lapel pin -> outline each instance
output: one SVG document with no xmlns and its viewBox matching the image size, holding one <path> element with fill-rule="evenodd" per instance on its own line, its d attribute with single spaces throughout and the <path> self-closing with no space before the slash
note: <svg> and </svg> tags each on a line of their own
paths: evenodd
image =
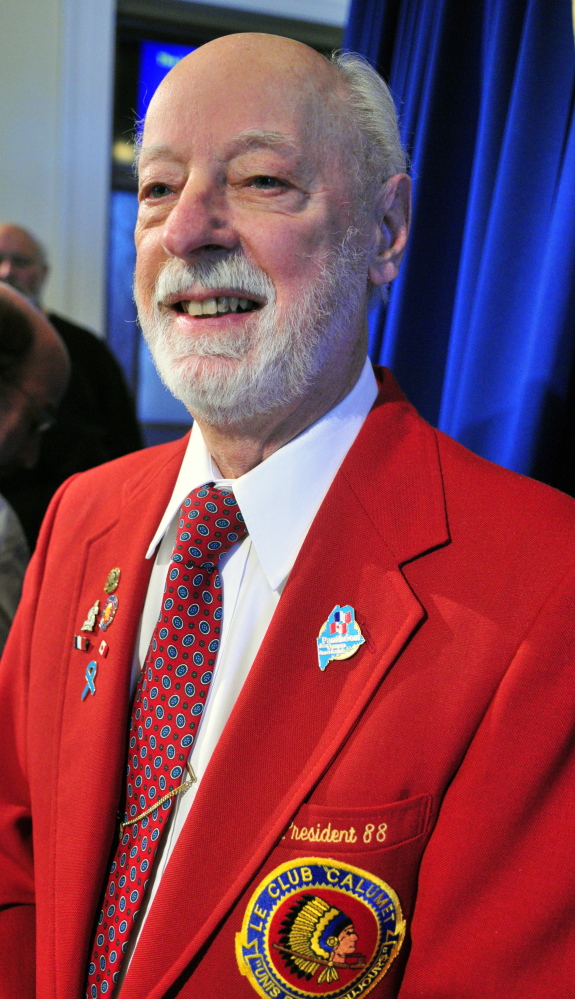
<svg viewBox="0 0 575 999">
<path fill-rule="evenodd" d="M 117 566 L 116 568 L 111 569 L 108 575 L 106 581 L 104 585 L 104 589 L 107 594 L 112 594 L 117 588 L 119 583 L 120 575 L 120 570 Z"/>
<path fill-rule="evenodd" d="M 75 635 L 73 641 L 74 648 L 83 651 L 87 651 L 90 646 L 90 642 L 88 638 L 84 636 L 80 635 Z"/>
<path fill-rule="evenodd" d="M 118 598 L 114 595 L 110 595 L 107 600 L 103 608 L 100 616 L 99 625 L 100 629 L 107 630 L 114 618 L 118 608 Z"/>
<path fill-rule="evenodd" d="M 342 606 L 336 605 L 321 629 L 317 639 L 319 666 L 320 670 L 324 671 L 331 660 L 344 660 L 353 656 L 365 641 L 360 628 L 355 619 L 355 610 L 349 605 Z"/>
<path fill-rule="evenodd" d="M 96 692 L 95 681 L 98 663 L 94 660 L 88 664 L 85 675 L 86 685 L 80 699 L 85 700 L 89 692 L 94 696 Z"/>
<path fill-rule="evenodd" d="M 98 650 L 100 655 L 104 658 L 108 656 L 109 647 L 106 641 L 102 640 L 99 646 Z"/>
<path fill-rule="evenodd" d="M 94 604 L 88 612 L 87 617 L 81 629 L 83 631 L 93 631 L 96 624 L 96 618 L 99 611 L 100 603 L 97 599 Z"/>
</svg>

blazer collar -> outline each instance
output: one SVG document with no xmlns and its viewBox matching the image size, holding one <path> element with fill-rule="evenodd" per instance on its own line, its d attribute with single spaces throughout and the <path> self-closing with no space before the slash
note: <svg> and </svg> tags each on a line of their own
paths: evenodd
<svg viewBox="0 0 575 999">
<path fill-rule="evenodd" d="M 340 473 L 347 480 L 357 499 L 396 558 L 398 565 L 402 565 L 449 541 L 449 530 L 436 431 L 422 419 L 407 399 L 388 368 L 376 367 L 376 374 L 380 383 L 380 393 L 368 420 L 342 465 Z"/>
</svg>

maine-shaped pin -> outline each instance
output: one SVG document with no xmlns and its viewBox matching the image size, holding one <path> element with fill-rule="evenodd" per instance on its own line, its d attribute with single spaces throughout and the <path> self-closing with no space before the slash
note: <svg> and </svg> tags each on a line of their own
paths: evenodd
<svg viewBox="0 0 575 999">
<path fill-rule="evenodd" d="M 319 665 L 320 670 L 324 671 L 328 663 L 333 660 L 344 660 L 351 657 L 365 641 L 360 628 L 355 619 L 355 610 L 349 605 L 342 606 L 336 605 L 321 629 L 317 640 Z"/>
</svg>

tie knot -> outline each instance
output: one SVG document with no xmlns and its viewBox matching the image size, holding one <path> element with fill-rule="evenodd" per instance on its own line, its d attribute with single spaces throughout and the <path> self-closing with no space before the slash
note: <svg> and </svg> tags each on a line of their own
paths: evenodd
<svg viewBox="0 0 575 999">
<path fill-rule="evenodd" d="M 221 558 L 233 545 L 245 536 L 247 529 L 235 497 L 231 491 L 218 490 L 211 483 L 192 491 L 182 504 L 172 561 L 181 562 L 188 568 L 199 565 L 212 572 Z"/>
</svg>

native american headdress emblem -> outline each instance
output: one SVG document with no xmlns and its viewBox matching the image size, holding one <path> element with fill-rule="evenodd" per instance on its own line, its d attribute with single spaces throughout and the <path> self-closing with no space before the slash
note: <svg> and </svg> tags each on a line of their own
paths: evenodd
<svg viewBox="0 0 575 999">
<path fill-rule="evenodd" d="M 385 974 L 401 947 L 406 929 L 399 900 L 393 888 L 374 874 L 339 860 L 321 857 L 297 857 L 278 866 L 265 875 L 255 889 L 245 909 L 241 930 L 236 934 L 235 947 L 239 970 L 248 980 L 260 999 L 281 996 L 287 999 L 363 999 Z"/>
<path fill-rule="evenodd" d="M 282 924 L 280 942 L 277 948 L 281 952 L 286 965 L 300 978 L 304 977 L 308 981 L 321 969 L 317 979 L 317 983 L 337 981 L 339 977 L 337 966 L 345 967 L 347 962 L 338 953 L 341 941 L 341 936 L 345 930 L 353 930 L 352 920 L 340 909 L 331 905 L 317 895 L 305 894 L 292 906 Z M 353 968 L 360 968 L 365 966 L 361 955 L 354 955 Z M 355 936 L 351 945 L 355 951 Z"/>
</svg>

